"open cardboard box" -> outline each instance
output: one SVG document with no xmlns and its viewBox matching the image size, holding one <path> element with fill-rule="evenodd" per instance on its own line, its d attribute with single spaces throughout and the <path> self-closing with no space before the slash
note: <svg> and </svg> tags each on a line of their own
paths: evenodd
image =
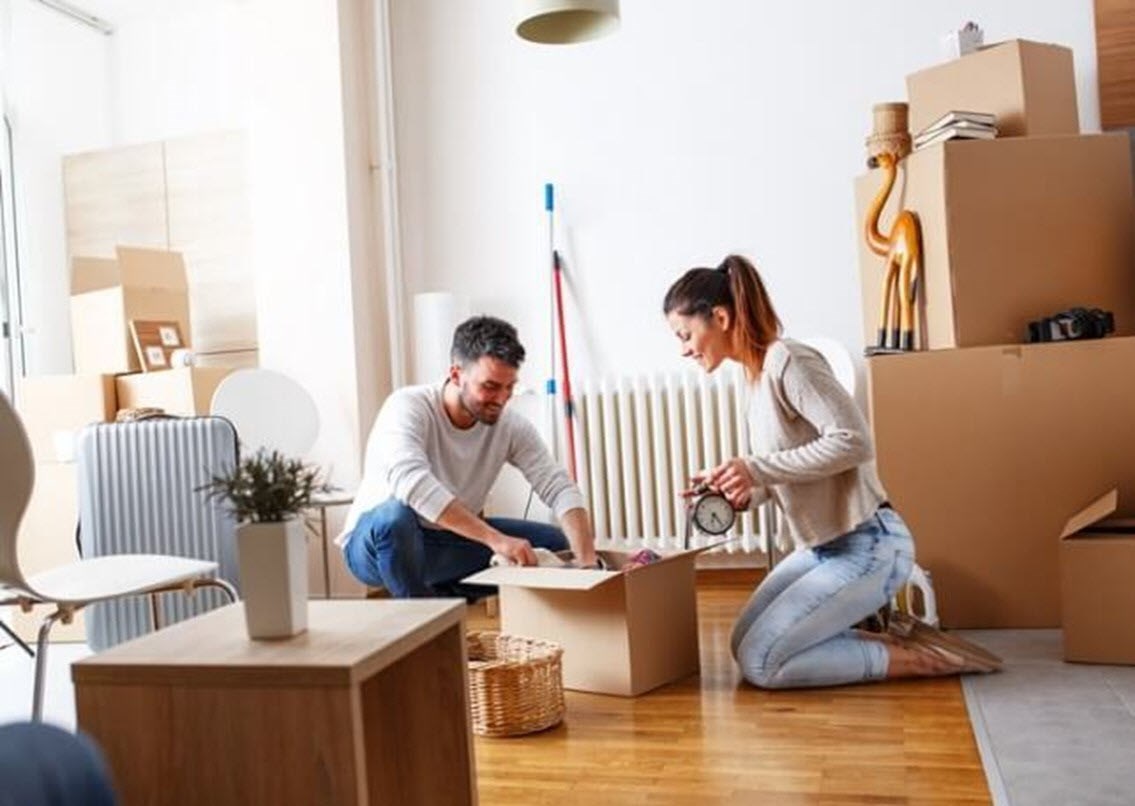
<svg viewBox="0 0 1135 806">
<path fill-rule="evenodd" d="M 554 641 L 563 646 L 563 680 L 565 688 L 598 693 L 635 696 L 699 672 L 699 657 L 695 570 L 696 555 L 719 544 L 665 554 L 660 561 L 621 571 L 632 552 L 598 551 L 610 570 L 504 566 L 487 569 L 462 580 L 467 583 L 499 586 L 502 633 Z"/>
<path fill-rule="evenodd" d="M 1065 660 L 1082 662 L 1135 665 L 1135 519 L 1104 520 L 1115 512 L 1118 502 L 1117 490 L 1112 490 L 1070 518 L 1061 534 L 1060 547 L 1061 595 Z"/>
<path fill-rule="evenodd" d="M 912 134 L 916 134 L 947 112 L 957 110 L 994 113 L 1000 137 L 1079 134 L 1079 120 L 1072 50 L 1067 47 L 1024 40 L 1011 40 L 989 45 L 965 56 L 910 74 L 906 80 L 910 104 L 909 123 Z"/>
<path fill-rule="evenodd" d="M 183 344 L 191 345 L 188 287 L 185 266 L 180 252 L 118 246 L 115 259 L 76 257 L 72 260 L 71 317 L 75 372 L 87 374 L 135 372 L 142 370 L 128 326 L 131 320 L 174 321 L 178 323 Z"/>
</svg>

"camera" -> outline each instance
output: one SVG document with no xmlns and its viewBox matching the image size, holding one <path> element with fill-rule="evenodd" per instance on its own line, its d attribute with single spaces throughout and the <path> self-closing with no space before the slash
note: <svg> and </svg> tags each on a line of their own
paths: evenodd
<svg viewBox="0 0 1135 806">
<path fill-rule="evenodd" d="M 1076 307 L 1033 322 L 1028 323 L 1028 339 L 1030 343 L 1102 338 L 1114 332 L 1115 326 L 1112 312 L 1096 308 Z"/>
</svg>

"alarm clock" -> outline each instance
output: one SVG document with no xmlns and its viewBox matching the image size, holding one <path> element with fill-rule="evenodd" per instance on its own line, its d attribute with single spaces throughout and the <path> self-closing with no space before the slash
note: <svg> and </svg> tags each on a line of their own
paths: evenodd
<svg viewBox="0 0 1135 806">
<path fill-rule="evenodd" d="M 732 506 L 723 495 L 703 485 L 697 489 L 688 506 L 686 522 L 685 547 L 689 547 L 694 526 L 702 533 L 715 536 L 724 534 L 735 524 L 736 514 Z"/>
</svg>

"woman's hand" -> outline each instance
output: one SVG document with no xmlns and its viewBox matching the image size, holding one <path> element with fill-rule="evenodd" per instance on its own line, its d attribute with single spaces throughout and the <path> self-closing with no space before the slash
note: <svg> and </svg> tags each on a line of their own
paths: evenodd
<svg viewBox="0 0 1135 806">
<path fill-rule="evenodd" d="M 738 457 L 727 461 L 709 471 L 704 478 L 704 482 L 721 493 L 735 510 L 743 510 L 748 508 L 751 501 L 753 488 L 757 487 L 757 482 L 746 462 Z"/>
<path fill-rule="evenodd" d="M 687 488 L 679 492 L 680 496 L 685 499 L 689 499 L 703 494 L 709 491 L 709 487 L 706 480 L 711 471 L 702 471 L 692 476 L 689 480 Z"/>
</svg>

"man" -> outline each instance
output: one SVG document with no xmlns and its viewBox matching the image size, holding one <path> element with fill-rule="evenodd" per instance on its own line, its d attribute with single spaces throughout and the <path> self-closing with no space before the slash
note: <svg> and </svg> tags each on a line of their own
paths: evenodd
<svg viewBox="0 0 1135 806">
<path fill-rule="evenodd" d="M 525 354 L 514 327 L 494 317 L 478 316 L 461 323 L 454 333 L 449 374 L 444 383 L 403 388 L 393 393 L 382 406 L 368 440 L 363 479 L 339 541 L 351 573 L 368 585 L 386 587 L 395 597 L 419 597 L 451 594 L 458 580 L 488 566 L 494 553 L 523 566 L 537 564 L 533 546 L 558 551 L 571 546 L 580 565 L 595 565 L 594 537 L 579 489 L 553 460 L 534 427 L 524 417 L 507 410 Z M 489 491 L 505 462 L 515 465 L 558 519 L 564 531 L 548 524 L 507 518 L 482 518 L 480 514 Z"/>
</svg>

